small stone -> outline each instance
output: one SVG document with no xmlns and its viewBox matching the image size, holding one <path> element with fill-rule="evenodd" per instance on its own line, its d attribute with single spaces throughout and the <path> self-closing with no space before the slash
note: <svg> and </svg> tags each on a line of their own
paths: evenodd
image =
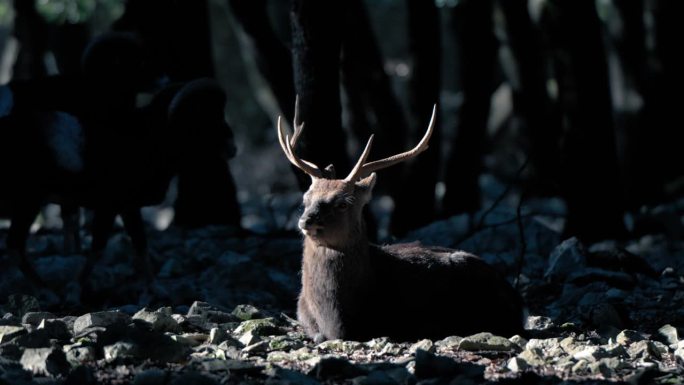
<svg viewBox="0 0 684 385">
<path fill-rule="evenodd" d="M 200 316 L 212 322 L 219 323 L 232 322 L 238 319 L 230 313 L 226 312 L 221 308 L 202 301 L 195 301 L 192 305 L 188 311 L 187 315 L 190 316 L 195 315 Z"/>
<path fill-rule="evenodd" d="M 458 348 L 458 346 L 463 338 L 459 336 L 450 336 L 436 342 L 435 341 L 435 345 L 440 348 Z"/>
<path fill-rule="evenodd" d="M 403 349 L 401 345 L 390 342 L 388 342 L 379 353 L 381 355 L 388 356 L 397 355 L 401 354 Z"/>
<path fill-rule="evenodd" d="M 53 314 L 48 312 L 27 312 L 22 318 L 22 324 L 29 324 L 33 326 L 37 326 L 45 319 L 53 319 L 57 317 Z"/>
<path fill-rule="evenodd" d="M 362 369 L 362 368 L 351 363 L 346 359 L 334 357 L 329 357 L 327 358 L 323 358 L 312 368 L 308 374 L 320 380 L 341 380 L 355 377 L 366 374 L 366 371 Z"/>
<path fill-rule="evenodd" d="M 218 328 L 212 328 L 209 334 L 209 338 L 207 339 L 207 343 L 215 345 L 217 345 L 231 337 L 227 334 L 225 330 Z"/>
<path fill-rule="evenodd" d="M 248 346 L 256 343 L 260 341 L 261 340 L 260 336 L 254 333 L 250 330 L 251 331 L 247 331 L 240 336 L 239 340 L 243 345 Z"/>
<path fill-rule="evenodd" d="M 524 350 L 539 351 L 543 356 L 552 357 L 557 357 L 564 354 L 564 351 L 560 345 L 561 338 L 549 338 L 545 339 L 530 339 L 526 345 Z"/>
<path fill-rule="evenodd" d="M 450 358 L 436 355 L 419 349 L 415 355 L 415 373 L 416 377 L 423 378 L 441 377 L 452 376 L 456 374 L 465 374 L 477 379 L 481 380 L 484 372 L 484 368 L 476 365 L 465 363 L 459 363 Z"/>
<path fill-rule="evenodd" d="M 432 353 L 435 351 L 435 347 L 432 341 L 428 339 L 424 339 L 412 344 L 409 348 L 409 353 L 413 354 L 419 349 Z"/>
<path fill-rule="evenodd" d="M 547 269 L 544 274 L 545 278 L 553 280 L 562 280 L 568 275 L 576 271 L 580 268 L 586 266 L 586 258 L 584 248 L 578 239 L 573 237 L 564 241 L 553 250 L 550 255 Z"/>
<path fill-rule="evenodd" d="M 52 376 L 63 375 L 68 371 L 69 365 L 63 352 L 61 349 L 53 348 L 28 348 L 30 349 L 25 349 L 20 361 L 23 368 L 37 375 L 48 375 Z"/>
<path fill-rule="evenodd" d="M 588 370 L 589 365 L 588 361 L 584 360 L 579 360 L 571 369 L 572 373 L 573 373 L 577 375 L 581 375 L 585 374 Z"/>
<path fill-rule="evenodd" d="M 658 333 L 667 344 L 671 346 L 676 347 L 679 340 L 678 335 L 677 329 L 671 325 L 667 324 L 658 329 Z"/>
<path fill-rule="evenodd" d="M 108 345 L 103 348 L 104 352 L 104 357 L 107 362 L 112 362 L 116 360 L 122 359 L 137 358 L 139 355 L 139 347 L 135 344 L 128 342 L 120 341 L 110 345 Z"/>
<path fill-rule="evenodd" d="M 207 334 L 199 333 L 184 333 L 180 335 L 171 335 L 171 339 L 185 346 L 191 347 L 195 347 L 200 345 L 207 340 L 209 336 Z"/>
<path fill-rule="evenodd" d="M 69 329 L 66 323 L 59 319 L 42 319 L 36 330 L 44 330 L 50 339 L 64 340 L 68 340 L 71 336 Z"/>
<path fill-rule="evenodd" d="M 239 326 L 232 332 L 237 335 L 242 335 L 247 332 L 251 331 L 254 335 L 261 336 L 275 335 L 279 335 L 283 334 L 283 330 L 278 327 L 274 318 L 264 318 L 258 319 L 249 320 L 241 322 Z"/>
<path fill-rule="evenodd" d="M 325 352 L 342 353 L 346 354 L 350 354 L 355 351 L 362 348 L 363 345 L 361 343 L 354 341 L 344 341 L 339 339 L 335 339 L 322 342 L 315 347 Z M 382 349 L 388 344 L 382 344 Z"/>
<path fill-rule="evenodd" d="M 534 316 L 532 315 L 527 317 L 524 328 L 527 330 L 531 330 L 542 331 L 549 330 L 555 326 L 551 319 L 549 317 L 539 316 Z"/>
<path fill-rule="evenodd" d="M 678 347 L 674 352 L 674 356 L 677 358 L 680 363 L 684 363 L 684 347 Z"/>
<path fill-rule="evenodd" d="M 646 338 L 640 333 L 636 331 L 632 330 L 625 329 L 620 332 L 616 337 L 616 342 L 621 345 L 629 345 L 635 342 L 641 341 Z"/>
<path fill-rule="evenodd" d="M 516 346 L 506 338 L 499 336 L 495 336 L 488 332 L 483 332 L 463 338 L 459 345 L 459 349 L 470 351 L 511 351 Z"/>
<path fill-rule="evenodd" d="M 523 350 L 528 342 L 528 340 L 521 336 L 516 334 L 517 335 L 514 335 L 508 339 L 518 350 Z"/>
<path fill-rule="evenodd" d="M 155 312 L 150 311 L 144 308 L 133 315 L 132 319 L 141 321 L 149 324 L 152 329 L 153 330 L 165 332 L 176 332 L 180 331 L 178 323 L 173 317 L 165 312 L 153 311 Z"/>
<path fill-rule="evenodd" d="M 10 341 L 15 338 L 27 332 L 25 328 L 21 326 L 5 325 L 0 325 L 0 343 L 4 343 Z"/>
<path fill-rule="evenodd" d="M 73 366 L 77 366 L 85 363 L 92 362 L 96 360 L 94 348 L 92 346 L 79 344 L 72 345 L 65 345 L 62 350 L 65 352 L 67 361 Z"/>
<path fill-rule="evenodd" d="M 635 342 L 628 346 L 627 352 L 632 359 L 649 360 L 660 359 L 660 354 L 657 348 L 652 341 L 645 340 Z"/>
<path fill-rule="evenodd" d="M 600 360 L 595 362 L 589 363 L 588 368 L 590 373 L 595 374 L 600 374 L 605 377 L 609 378 L 615 375 L 616 370 L 623 367 L 625 365 L 617 358 L 603 358 Z"/>
<path fill-rule="evenodd" d="M 258 318 L 261 318 L 261 312 L 255 307 L 251 305 L 247 304 L 243 304 L 241 305 L 237 305 L 234 309 L 231 314 L 241 321 L 250 320 Z"/>
<path fill-rule="evenodd" d="M 523 361 L 530 366 L 542 366 L 546 363 L 544 359 L 542 351 L 538 349 L 526 349 L 521 352 L 517 357 Z"/>
<path fill-rule="evenodd" d="M 114 324 L 128 322 L 131 317 L 125 313 L 114 311 L 101 311 L 103 312 L 88 313 L 77 318 L 74 322 L 74 334 L 77 335 L 88 328 L 100 326 L 101 327 L 107 327 Z"/>
<path fill-rule="evenodd" d="M 302 342 L 296 339 L 291 338 L 287 336 L 277 336 L 273 338 L 268 342 L 269 350 L 278 350 L 287 351 L 299 349 L 303 346 Z"/>
<path fill-rule="evenodd" d="M 514 372 L 520 372 L 526 369 L 528 366 L 527 362 L 523 359 L 519 357 L 512 357 L 508 362 L 506 367 L 511 371 Z"/>
<path fill-rule="evenodd" d="M 262 340 L 244 347 L 242 350 L 243 353 L 253 354 L 259 352 L 259 353 L 268 351 L 268 341 Z"/>
</svg>

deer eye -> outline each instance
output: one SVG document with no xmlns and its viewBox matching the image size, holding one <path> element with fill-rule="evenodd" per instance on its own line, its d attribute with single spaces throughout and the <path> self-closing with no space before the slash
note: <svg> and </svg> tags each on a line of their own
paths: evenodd
<svg viewBox="0 0 684 385">
<path fill-rule="evenodd" d="M 338 210 L 345 210 L 349 208 L 350 206 L 351 205 L 347 202 L 343 200 L 336 203 L 335 206 Z"/>
</svg>

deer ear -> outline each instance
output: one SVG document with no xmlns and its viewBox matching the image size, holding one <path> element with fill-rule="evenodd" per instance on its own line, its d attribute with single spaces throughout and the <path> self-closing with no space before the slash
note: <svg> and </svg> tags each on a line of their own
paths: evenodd
<svg viewBox="0 0 684 385">
<path fill-rule="evenodd" d="M 368 192 L 368 193 L 372 192 L 372 190 L 375 184 L 376 180 L 376 173 L 371 173 L 370 175 L 366 177 L 361 179 L 355 183 L 356 187 L 364 190 Z"/>
</svg>

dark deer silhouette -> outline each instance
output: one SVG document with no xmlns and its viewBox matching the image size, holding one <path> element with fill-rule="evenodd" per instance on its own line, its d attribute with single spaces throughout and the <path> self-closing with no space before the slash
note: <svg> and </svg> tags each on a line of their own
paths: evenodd
<svg viewBox="0 0 684 385">
<path fill-rule="evenodd" d="M 299 123 L 296 105 L 293 136 L 287 135 L 278 120 L 278 136 L 282 149 L 290 162 L 311 176 L 311 186 L 303 197 L 304 211 L 298 223 L 304 237 L 302 272 L 302 287 L 298 303 L 298 319 L 310 337 L 318 341 L 339 338 L 361 340 L 382 336 L 398 340 L 434 339 L 452 335 L 464 335 L 484 331 L 510 336 L 523 330 L 523 306 L 520 296 L 493 268 L 474 255 L 461 251 L 412 243 L 380 246 L 368 243 L 362 209 L 369 202 L 376 179 L 376 171 L 413 158 L 426 149 L 434 127 L 434 112 L 428 130 L 418 145 L 409 151 L 372 162 L 366 162 L 373 140 L 371 136 L 359 160 L 345 179 L 335 179 L 333 166 L 321 170 L 312 163 L 298 157 L 294 149 L 304 125 Z"/>
</svg>

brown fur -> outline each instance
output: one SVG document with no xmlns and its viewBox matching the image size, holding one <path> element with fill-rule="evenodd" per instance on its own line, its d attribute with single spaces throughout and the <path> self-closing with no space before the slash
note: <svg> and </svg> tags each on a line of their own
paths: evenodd
<svg viewBox="0 0 684 385">
<path fill-rule="evenodd" d="M 375 173 L 357 182 L 330 179 L 314 178 L 311 186 L 304 196 L 305 210 L 298 224 L 305 236 L 302 269 L 302 287 L 298 304 L 298 318 L 309 336 L 317 340 L 340 338 L 362 340 L 386 335 L 397 340 L 414 340 L 422 338 L 442 338 L 449 335 L 464 335 L 485 331 L 508 336 L 522 331 L 523 306 L 518 293 L 492 268 L 476 256 L 464 252 L 444 248 L 423 246 L 418 243 L 378 246 L 369 243 L 361 213 L 364 205 L 369 201 L 375 181 Z"/>
</svg>

